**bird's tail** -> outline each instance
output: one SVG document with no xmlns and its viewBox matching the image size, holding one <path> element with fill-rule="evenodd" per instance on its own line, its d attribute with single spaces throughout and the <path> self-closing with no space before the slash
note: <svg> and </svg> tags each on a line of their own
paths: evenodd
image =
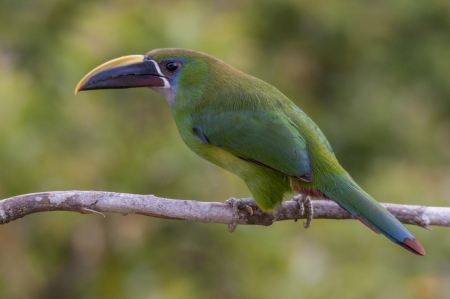
<svg viewBox="0 0 450 299">
<path fill-rule="evenodd" d="M 334 188 L 325 188 L 331 190 L 321 190 L 325 195 L 337 203 L 343 208 L 349 212 L 367 226 L 377 233 L 381 233 L 393 242 L 418 255 L 425 255 L 425 251 L 421 245 L 409 231 L 404 227 L 402 223 L 398 220 L 380 204 L 364 191 L 349 177 L 336 176 L 332 178 L 332 182 L 327 182 L 327 186 L 334 186 Z"/>
</svg>

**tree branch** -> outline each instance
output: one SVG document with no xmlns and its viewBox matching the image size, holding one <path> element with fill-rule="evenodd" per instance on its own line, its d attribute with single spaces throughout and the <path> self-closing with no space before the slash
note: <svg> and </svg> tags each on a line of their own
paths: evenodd
<svg viewBox="0 0 450 299">
<path fill-rule="evenodd" d="M 192 200 L 184 200 L 160 198 L 153 195 L 142 195 L 94 191 L 55 191 L 20 195 L 0 201 L 0 224 L 4 224 L 34 213 L 48 211 L 72 211 L 86 214 L 91 213 L 113 212 L 125 215 L 130 214 L 138 214 L 161 218 L 185 220 L 208 223 L 219 223 L 228 224 L 233 222 L 234 218 L 232 208 L 229 204 L 214 202 L 200 202 Z M 416 225 L 426 228 L 430 225 L 445 226 L 450 226 L 450 208 L 444 207 L 433 207 L 391 204 L 383 204 L 389 211 L 403 223 Z M 249 205 L 253 210 L 253 216 L 244 210 L 240 211 L 238 224 L 259 225 L 269 226 L 276 221 L 298 219 L 305 218 L 300 215 L 300 209 L 298 203 L 294 201 L 284 201 L 280 207 L 271 213 L 263 213 L 254 203 Z M 333 202 L 328 200 L 313 200 L 314 219 L 354 219 L 351 215 Z"/>
</svg>

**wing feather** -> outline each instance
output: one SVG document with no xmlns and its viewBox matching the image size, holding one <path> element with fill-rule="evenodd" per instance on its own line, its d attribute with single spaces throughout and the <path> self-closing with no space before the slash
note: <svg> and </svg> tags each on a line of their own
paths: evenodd
<svg viewBox="0 0 450 299">
<path fill-rule="evenodd" d="M 227 111 L 214 114 L 204 114 L 195 120 L 195 128 L 201 130 L 201 134 L 196 133 L 197 136 L 203 136 L 211 143 L 231 153 L 240 158 L 283 173 L 289 176 L 296 177 L 308 181 L 312 180 L 311 165 L 306 142 L 294 124 L 283 114 L 275 112 L 264 113 L 264 114 L 248 111 Z"/>
</svg>

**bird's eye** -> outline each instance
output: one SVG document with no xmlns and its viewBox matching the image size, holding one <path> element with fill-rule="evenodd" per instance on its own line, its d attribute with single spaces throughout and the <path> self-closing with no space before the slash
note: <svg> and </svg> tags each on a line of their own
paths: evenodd
<svg viewBox="0 0 450 299">
<path fill-rule="evenodd" d="M 167 71 L 171 72 L 175 72 L 179 67 L 179 63 L 171 61 L 167 63 L 166 63 L 165 67 Z"/>
</svg>

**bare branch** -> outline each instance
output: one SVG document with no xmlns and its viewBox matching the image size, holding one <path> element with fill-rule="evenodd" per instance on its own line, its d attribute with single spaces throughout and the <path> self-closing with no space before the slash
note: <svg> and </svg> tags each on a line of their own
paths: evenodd
<svg viewBox="0 0 450 299">
<path fill-rule="evenodd" d="M 102 212 L 113 212 L 125 215 L 130 214 L 138 214 L 161 218 L 185 220 L 208 223 L 219 223 L 228 224 L 233 222 L 234 218 L 232 208 L 229 204 L 214 202 L 200 202 L 192 200 L 183 200 L 162 198 L 151 195 L 142 195 L 94 191 L 55 191 L 20 195 L 0 201 L 0 224 L 4 224 L 34 213 L 48 211 L 71 211 L 86 214 L 91 213 L 103 215 Z M 416 225 L 427 228 L 429 225 L 450 226 L 450 208 L 444 207 L 433 207 L 391 204 L 382 204 L 403 223 Z M 281 207 L 271 213 L 264 213 L 253 203 L 247 204 L 254 210 L 251 216 L 245 209 L 240 212 L 238 224 L 259 225 L 269 226 L 276 221 L 305 218 L 300 215 L 300 209 L 297 201 L 284 201 Z M 353 219 L 351 215 L 333 202 L 328 200 L 314 200 L 314 219 Z"/>
</svg>

